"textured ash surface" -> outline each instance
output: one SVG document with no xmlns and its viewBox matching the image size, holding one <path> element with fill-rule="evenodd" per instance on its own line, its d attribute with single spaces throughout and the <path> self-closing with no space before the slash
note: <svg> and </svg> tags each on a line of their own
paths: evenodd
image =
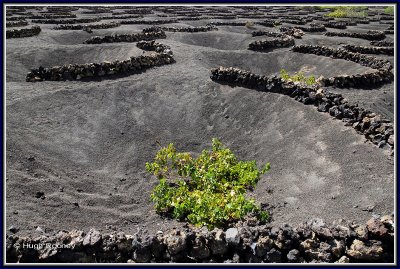
<svg viewBox="0 0 400 269">
<path fill-rule="evenodd" d="M 145 162 L 151 161 L 158 149 L 157 141 L 164 145 L 173 141 L 179 150 L 197 153 L 210 146 L 212 137 L 218 137 L 242 159 L 256 159 L 259 165 L 270 161 L 272 170 L 261 179 L 252 195 L 257 202 L 268 203 L 273 208 L 273 221 L 277 223 L 287 222 L 294 225 L 314 217 L 322 218 L 329 222 L 340 218 L 363 223 L 374 214 L 387 214 L 393 211 L 393 187 L 394 169 L 393 158 L 386 152 L 369 143 L 352 129 L 327 114 L 317 112 L 315 107 L 305 106 L 286 96 L 221 85 L 210 80 L 210 69 L 220 66 L 232 66 L 262 74 L 277 74 L 282 67 L 291 72 L 302 70 L 307 74 L 330 76 L 345 74 L 361 73 L 370 69 L 348 61 L 292 52 L 287 48 L 277 49 L 267 54 L 247 50 L 248 43 L 262 38 L 251 38 L 252 30 L 238 26 L 220 26 L 218 31 L 203 33 L 167 33 L 167 39 L 157 41 L 172 47 L 176 64 L 150 69 L 141 74 L 99 81 L 83 82 L 78 81 L 29 83 L 25 81 L 25 74 L 32 68 L 65 64 L 122 60 L 143 53 L 134 43 L 121 43 L 90 45 L 81 44 L 92 35 L 82 31 L 62 31 L 50 30 L 55 25 L 40 25 L 42 29 L 40 35 L 28 38 L 7 40 L 6 93 L 6 159 L 7 171 L 6 216 L 7 226 L 17 226 L 22 234 L 32 233 L 37 226 L 50 230 L 97 229 L 104 232 L 109 225 L 127 233 L 134 233 L 141 224 L 151 231 L 164 230 L 181 224 L 171 220 L 163 220 L 154 212 L 149 194 L 158 181 L 145 173 Z M 372 90 L 352 89 L 330 89 L 344 95 L 349 101 L 358 103 L 393 120 L 394 100 L 393 83 Z M 341 44 L 368 45 L 370 41 L 353 38 L 326 37 L 321 33 L 307 33 L 295 44 L 317 44 L 335 47 Z M 146 25 L 124 25 L 117 28 L 94 31 L 93 35 L 139 32 Z M 353 26 L 341 31 L 363 31 L 388 27 L 374 22 L 368 25 Z M 188 21 L 170 26 L 203 26 L 209 21 Z M 35 193 L 44 191 L 45 199 L 35 198 Z M 256 26 L 258 30 L 278 30 L 269 27 Z"/>
</svg>

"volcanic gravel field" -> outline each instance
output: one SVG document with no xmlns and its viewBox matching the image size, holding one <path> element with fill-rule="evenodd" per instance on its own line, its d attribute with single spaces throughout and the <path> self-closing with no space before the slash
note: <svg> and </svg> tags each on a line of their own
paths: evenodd
<svg viewBox="0 0 400 269">
<path fill-rule="evenodd" d="M 278 32 L 281 26 L 300 26 L 286 23 L 270 28 L 256 23 L 277 15 L 315 19 L 304 24 L 325 23 L 319 20 L 328 11 L 312 12 L 290 7 L 259 7 L 255 10 L 238 7 L 175 7 L 189 12 L 187 16 L 175 13 L 175 8 L 153 7 L 151 13 L 139 18 L 103 20 L 86 24 L 90 25 L 128 20 L 155 20 L 178 19 L 175 23 L 156 25 L 160 27 L 200 27 L 212 22 L 255 22 L 253 26 L 220 26 L 208 32 L 177 32 L 165 31 L 166 37 L 155 41 L 170 47 L 175 62 L 150 68 L 140 73 L 58 81 L 26 81 L 26 76 L 34 68 L 122 60 L 154 53 L 137 48 L 136 42 L 84 44 L 85 40 L 95 36 L 139 33 L 153 24 L 122 24 L 116 28 L 84 30 L 54 30 L 55 24 L 32 23 L 28 18 L 29 25 L 7 29 L 20 29 L 40 25 L 41 33 L 30 37 L 6 39 L 6 225 L 16 227 L 21 235 L 48 233 L 64 230 L 87 230 L 93 227 L 101 232 L 115 230 L 133 234 L 141 227 L 153 233 L 183 226 L 180 222 L 160 217 L 154 210 L 149 194 L 159 181 L 145 171 L 145 163 L 152 161 L 160 145 L 174 143 L 178 150 L 197 154 L 210 147 L 212 138 L 218 138 L 243 160 L 256 160 L 258 166 L 270 161 L 271 169 L 248 195 L 271 211 L 272 224 L 298 224 L 318 217 L 329 223 L 339 219 L 363 223 L 373 216 L 391 214 L 394 210 L 394 167 L 393 146 L 378 147 L 350 126 L 326 113 L 318 112 L 316 106 L 307 106 L 289 96 L 220 83 L 211 79 L 211 68 L 232 67 L 267 76 L 279 75 L 281 68 L 291 73 L 302 71 L 307 75 L 330 77 L 368 73 L 375 69 L 348 60 L 295 52 L 289 47 L 276 48 L 266 52 L 248 50 L 249 43 L 272 38 L 264 36 L 253 37 L 252 32 L 260 30 Z M 347 88 L 325 87 L 330 92 L 342 94 L 347 100 L 384 117 L 394 124 L 394 81 L 379 86 Z M 370 46 L 370 40 L 349 37 L 327 36 L 322 32 L 304 32 L 302 38 L 294 38 L 295 45 L 315 45 L 338 48 L 344 45 Z M 354 32 L 365 33 L 371 30 L 385 31 L 390 21 L 371 20 L 368 24 L 358 24 L 342 29 L 325 28 L 331 32 Z M 264 15 L 255 18 L 213 19 L 222 16 L 221 9 L 234 14 L 260 13 Z M 89 9 L 82 8 L 70 12 L 80 18 L 112 17 L 112 13 L 86 14 Z M 191 12 L 206 10 L 208 18 L 198 20 L 179 20 L 190 17 Z M 393 55 L 370 55 L 394 62 Z M 35 14 L 43 14 L 44 8 L 26 10 Z M 394 34 L 386 34 L 385 41 L 394 42 Z M 115 11 L 133 10 L 134 7 L 121 7 Z M 371 7 L 370 11 L 379 13 L 381 9 Z"/>
</svg>

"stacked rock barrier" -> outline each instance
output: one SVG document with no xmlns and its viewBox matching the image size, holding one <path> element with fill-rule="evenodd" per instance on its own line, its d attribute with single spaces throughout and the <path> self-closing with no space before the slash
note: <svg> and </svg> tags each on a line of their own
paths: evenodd
<svg viewBox="0 0 400 269">
<path fill-rule="evenodd" d="M 326 29 L 324 25 L 320 24 L 310 24 L 308 27 L 304 26 L 298 26 L 294 27 L 297 28 L 305 32 L 322 32 L 326 31 Z"/>
<path fill-rule="evenodd" d="M 207 25 L 209 26 L 190 27 L 161 27 L 161 30 L 169 32 L 205 32 L 218 30 L 215 26 L 211 25 Z"/>
<path fill-rule="evenodd" d="M 281 23 L 285 23 L 299 25 L 304 25 L 308 22 L 306 20 L 298 19 L 300 20 L 288 19 L 280 19 Z"/>
<path fill-rule="evenodd" d="M 91 29 L 106 29 L 119 27 L 121 24 L 118 22 L 109 22 L 111 23 L 93 24 L 88 24 L 84 25 L 80 24 L 74 25 L 75 24 L 60 25 L 53 28 L 55 30 L 81 30 L 90 28 Z"/>
<path fill-rule="evenodd" d="M 6 17 L 6 21 L 16 21 L 25 20 L 28 18 L 23 16 L 19 16 L 17 17 Z"/>
<path fill-rule="evenodd" d="M 97 17 L 101 20 L 113 20 L 118 19 L 123 20 L 135 18 L 143 18 L 143 16 L 141 15 L 126 15 L 120 16 L 114 15 L 116 16 L 99 16 Z"/>
<path fill-rule="evenodd" d="M 277 37 L 282 37 L 286 35 L 284 33 L 276 32 L 267 31 L 263 31 L 259 30 L 261 31 L 256 31 L 252 32 L 252 36 L 254 37 L 256 36 L 260 36 Z"/>
<path fill-rule="evenodd" d="M 103 234 L 93 228 L 86 232 L 76 230 L 70 231 L 61 231 L 54 235 L 43 235 L 39 237 L 27 237 L 14 234 L 6 234 L 6 262 L 11 263 L 93 263 L 97 262 L 120 263 L 267 263 L 366 263 L 371 262 L 394 263 L 394 221 L 392 215 L 370 220 L 365 224 L 360 224 L 340 222 L 329 226 L 319 219 L 314 219 L 294 227 L 284 224 L 279 226 L 261 225 L 250 219 L 237 223 L 233 228 L 208 230 L 188 227 L 176 228 L 165 232 L 159 231 L 155 234 L 150 234 L 140 229 L 135 235 L 128 235 L 122 232 L 115 232 Z"/>
<path fill-rule="evenodd" d="M 304 33 L 301 29 L 294 27 L 280 27 L 280 32 L 284 33 L 284 34 L 292 36 L 299 39 L 304 35 Z"/>
<path fill-rule="evenodd" d="M 27 26 L 28 24 L 28 22 L 23 20 L 18 20 L 20 21 L 16 21 L 6 22 L 6 27 L 16 27 Z"/>
<path fill-rule="evenodd" d="M 158 53 L 164 53 L 168 54 L 172 56 L 172 51 L 170 47 L 166 45 L 160 43 L 156 43 L 153 39 L 152 41 L 140 41 L 137 43 L 137 47 L 143 50 L 150 51 L 154 51 Z"/>
<path fill-rule="evenodd" d="M 324 79 L 320 82 L 327 86 L 346 87 L 363 88 L 381 85 L 393 81 L 394 77 L 393 73 L 391 71 L 393 67 L 389 61 L 363 54 L 351 52 L 343 48 L 334 49 L 323 46 L 302 45 L 292 47 L 293 52 L 308 53 L 332 58 L 343 59 L 354 62 L 378 70 L 374 72 L 367 72 L 362 74 L 339 76 Z"/>
<path fill-rule="evenodd" d="M 350 52 L 346 50 L 341 48 L 335 49 L 324 46 L 312 45 L 300 45 L 292 47 L 293 51 L 303 53 L 313 54 L 328 57 L 340 59 L 344 59 L 350 61 L 352 61 L 371 68 L 378 69 L 391 70 L 392 68 L 390 61 L 381 59 L 371 56 Z"/>
<path fill-rule="evenodd" d="M 97 36 L 91 37 L 91 38 L 84 41 L 85 44 L 95 44 L 108 43 L 129 42 L 136 42 L 144 40 L 151 40 L 163 38 L 166 38 L 165 32 L 161 31 L 157 32 L 145 32 L 133 34 L 122 34 L 118 35 L 102 36 L 103 37 Z"/>
<path fill-rule="evenodd" d="M 324 34 L 327 36 L 335 36 L 344 37 L 359 38 L 369 40 L 382 40 L 386 37 L 384 32 L 380 31 L 368 31 L 367 33 L 363 33 L 345 32 L 328 32 Z"/>
<path fill-rule="evenodd" d="M 264 20 L 266 21 L 258 22 L 255 24 L 261 25 L 267 27 L 274 27 L 280 25 L 281 25 L 281 21 L 279 20 Z"/>
<path fill-rule="evenodd" d="M 88 23 L 97 22 L 101 20 L 98 18 L 82 18 L 80 19 L 68 19 L 70 20 L 50 19 L 32 20 L 32 23 L 47 24 L 73 24 L 84 23 Z"/>
<path fill-rule="evenodd" d="M 253 73 L 235 68 L 227 68 L 221 67 L 211 70 L 211 79 L 217 81 L 267 92 L 272 92 L 287 95 L 306 105 L 312 105 L 316 106 L 318 111 L 329 113 L 331 116 L 341 120 L 348 126 L 352 126 L 356 131 L 363 135 L 374 144 L 381 148 L 389 150 L 393 150 L 394 144 L 394 128 L 392 123 L 381 116 L 370 111 L 348 103 L 341 94 L 332 93 L 325 89 L 320 88 L 316 85 L 312 86 L 301 85 L 300 83 L 286 82 L 280 78 L 275 76 L 270 77 L 254 74 Z"/>
<path fill-rule="evenodd" d="M 329 21 L 322 24 L 327 28 L 345 29 L 347 28 L 346 23 L 337 21 Z"/>
<path fill-rule="evenodd" d="M 345 45 L 342 47 L 352 52 L 355 52 L 365 54 L 379 54 L 394 55 L 394 48 L 392 47 L 379 47 L 361 46 L 349 45 Z"/>
<path fill-rule="evenodd" d="M 394 42 L 388 41 L 372 41 L 371 40 L 370 45 L 378 47 L 392 47 L 394 46 Z"/>
<path fill-rule="evenodd" d="M 124 61 L 105 62 L 99 63 L 77 64 L 72 64 L 47 68 L 40 67 L 32 70 L 27 74 L 26 79 L 27 82 L 34 82 L 50 80 L 51 81 L 57 81 L 74 80 L 98 78 L 115 75 L 124 75 L 137 73 L 156 66 L 174 63 L 175 61 L 171 55 L 163 53 L 153 55 L 133 57 Z"/>
<path fill-rule="evenodd" d="M 236 16 L 229 16 L 223 15 L 225 16 L 210 16 L 210 19 L 219 20 L 223 19 L 222 20 L 226 19 L 227 20 L 231 20 L 236 19 Z"/>
<path fill-rule="evenodd" d="M 164 24 L 177 23 L 178 21 L 179 20 L 172 19 L 170 20 L 136 20 L 120 21 L 121 24 L 127 24 L 125 25 L 134 24 L 138 24 L 153 25 Z"/>
<path fill-rule="evenodd" d="M 6 37 L 7 39 L 12 38 L 18 38 L 29 37 L 37 35 L 41 32 L 41 28 L 38 26 L 33 26 L 30 28 L 17 29 L 7 30 L 6 33 Z"/>
<path fill-rule="evenodd" d="M 249 50 L 262 51 L 266 51 L 270 50 L 274 48 L 287 47 L 293 46 L 295 43 L 294 38 L 290 36 L 286 35 L 281 38 L 275 38 L 270 40 L 256 41 L 250 43 L 248 48 Z"/>
<path fill-rule="evenodd" d="M 209 23 L 208 24 L 208 25 L 223 26 L 245 26 L 246 24 L 246 22 L 211 22 Z"/>
<path fill-rule="evenodd" d="M 74 14 L 42 14 L 40 15 L 34 15 L 27 17 L 30 19 L 55 19 L 70 18 L 74 18 L 78 17 Z"/>
</svg>

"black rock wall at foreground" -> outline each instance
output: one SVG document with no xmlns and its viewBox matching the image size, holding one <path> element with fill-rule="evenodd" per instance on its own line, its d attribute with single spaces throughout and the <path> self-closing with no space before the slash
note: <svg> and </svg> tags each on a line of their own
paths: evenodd
<svg viewBox="0 0 400 269">
<path fill-rule="evenodd" d="M 18 38 L 29 37 L 37 35 L 41 32 L 41 28 L 38 26 L 33 26 L 30 28 L 17 29 L 7 30 L 6 33 L 6 37 L 7 39 L 12 38 Z"/>
<path fill-rule="evenodd" d="M 323 88 L 319 88 L 319 85 L 307 86 L 300 83 L 286 82 L 276 76 L 269 77 L 255 74 L 235 68 L 227 68 L 221 67 L 211 70 L 211 79 L 215 81 L 222 82 L 267 92 L 272 92 L 287 95 L 306 105 L 312 105 L 316 106 L 318 111 L 328 113 L 332 116 L 343 121 L 347 126 L 351 126 L 373 143 L 384 149 L 393 150 L 394 144 L 394 128 L 392 123 L 381 116 L 357 106 L 357 104 L 351 104 L 340 94 L 332 93 Z M 336 77 L 332 79 L 346 79 L 343 77 Z"/>
<path fill-rule="evenodd" d="M 219 229 L 211 230 L 185 227 L 164 232 L 159 231 L 155 234 L 149 234 L 140 230 L 134 235 L 127 235 L 122 232 L 116 232 L 109 234 L 103 234 L 93 228 L 86 233 L 82 231 L 61 231 L 54 235 L 42 235 L 36 238 L 20 236 L 10 233 L 6 235 L 6 262 L 11 263 L 17 262 L 22 263 L 86 263 L 104 262 L 127 263 L 167 263 L 171 262 L 202 263 L 347 263 L 375 262 L 394 263 L 394 235 L 393 216 L 384 216 L 380 218 L 372 218 L 365 224 L 346 223 L 342 221 L 329 226 L 319 219 L 315 219 L 294 227 L 285 224 L 280 226 L 266 225 L 261 225 L 251 218 L 241 221 L 231 228 L 225 230 Z"/>
</svg>

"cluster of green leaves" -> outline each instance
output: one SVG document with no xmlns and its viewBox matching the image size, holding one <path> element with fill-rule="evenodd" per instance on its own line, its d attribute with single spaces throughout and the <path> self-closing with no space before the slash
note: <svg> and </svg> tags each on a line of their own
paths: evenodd
<svg viewBox="0 0 400 269">
<path fill-rule="evenodd" d="M 394 15 L 394 7 L 393 6 L 389 6 L 384 9 L 384 13 L 391 15 Z"/>
<path fill-rule="evenodd" d="M 261 222 L 268 221 L 268 212 L 262 210 L 256 205 L 254 200 L 245 198 L 246 190 L 253 188 L 259 180 L 261 175 L 267 172 L 270 167 L 268 162 L 261 171 L 257 167 L 255 161 L 238 161 L 237 157 L 217 139 L 212 139 L 212 150 L 204 150 L 196 159 L 189 153 L 179 153 L 172 143 L 160 150 L 152 163 L 146 163 L 146 170 L 158 177 L 159 183 L 154 189 L 151 195 L 151 199 L 155 204 L 156 211 L 161 214 L 167 214 L 177 219 L 187 221 L 198 226 L 206 226 L 210 229 L 217 227 L 223 227 L 230 223 L 241 219 L 248 214 L 254 214 Z"/>
<path fill-rule="evenodd" d="M 332 12 L 328 13 L 326 16 L 330 17 L 339 18 L 363 18 L 367 16 L 367 11 L 368 7 L 364 6 L 334 6 L 336 7 L 331 7 Z"/>
<path fill-rule="evenodd" d="M 316 80 L 314 76 L 312 75 L 308 77 L 305 76 L 303 72 L 295 72 L 294 75 L 291 76 L 285 69 L 281 69 L 280 73 L 280 77 L 285 81 L 289 81 L 298 82 L 304 83 L 311 86 L 315 84 L 316 82 Z"/>
</svg>

